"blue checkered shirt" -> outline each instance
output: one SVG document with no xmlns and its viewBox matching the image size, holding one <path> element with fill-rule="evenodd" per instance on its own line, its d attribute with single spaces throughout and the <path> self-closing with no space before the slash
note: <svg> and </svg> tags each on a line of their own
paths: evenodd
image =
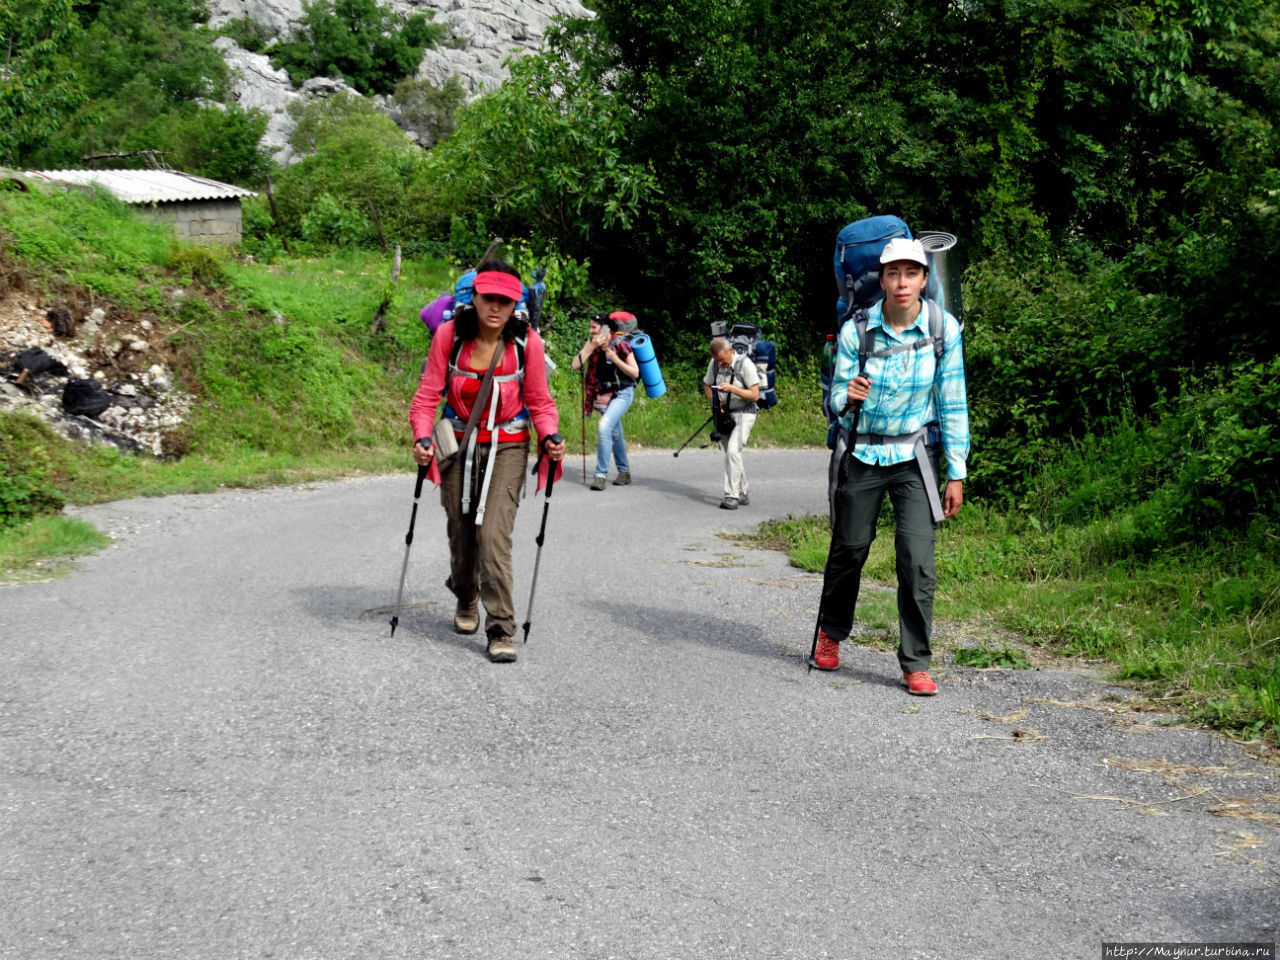
<svg viewBox="0 0 1280 960">
<path fill-rule="evenodd" d="M 934 422 L 938 426 L 930 431 L 929 443 L 941 440 L 949 480 L 965 480 L 970 441 L 961 331 L 955 318 L 946 312 L 943 325 L 944 353 L 936 364 L 933 346 L 869 359 L 865 373 L 872 383 L 855 430 L 859 433 L 897 436 L 911 434 Z M 855 325 L 851 320 L 842 327 L 831 387 L 831 409 L 841 412 L 840 424 L 848 430 L 854 427 L 846 404 L 849 381 L 858 374 L 859 343 Z M 868 309 L 868 329 L 875 331 L 875 351 L 906 343 L 912 343 L 928 337 L 928 313 L 923 304 L 915 323 L 897 335 L 884 321 L 881 302 Z M 887 466 L 913 459 L 912 444 L 859 444 L 852 453 L 865 464 Z"/>
</svg>

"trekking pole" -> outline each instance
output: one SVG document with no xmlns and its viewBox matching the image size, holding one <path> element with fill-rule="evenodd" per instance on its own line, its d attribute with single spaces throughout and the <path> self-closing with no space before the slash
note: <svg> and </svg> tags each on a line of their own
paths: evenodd
<svg viewBox="0 0 1280 960">
<path fill-rule="evenodd" d="M 543 544 L 545 539 L 545 533 L 548 511 L 556 474 L 555 464 L 553 461 L 548 473 L 540 529 L 536 540 L 537 548 L 526 618 L 523 624 L 523 643 L 527 643 Z M 533 470 L 535 476 L 538 472 L 545 454 L 545 442 Z M 563 439 L 559 433 L 547 437 L 547 442 L 560 443 Z"/>
<path fill-rule="evenodd" d="M 396 603 L 393 616 L 390 621 L 391 634 L 393 638 L 398 623 L 404 586 L 418 507 L 424 482 L 429 468 L 424 465 L 419 465 L 415 487 L 413 503 L 409 528 L 405 538 L 405 552 L 400 577 Z"/>
<path fill-rule="evenodd" d="M 585 403 L 585 364 L 579 367 L 580 377 L 580 400 L 579 407 L 580 411 L 581 433 L 582 470 L 583 484 L 586 485 L 586 437 L 585 422 L 586 418 Z"/>
<path fill-rule="evenodd" d="M 702 425 L 698 427 L 690 437 L 673 453 L 673 457 L 678 457 L 680 452 L 704 429 L 711 423 L 715 416 L 713 412 Z"/>
<path fill-rule="evenodd" d="M 856 441 L 856 432 L 863 402 L 854 400 L 850 407 L 853 429 L 849 444 L 846 448 L 840 463 L 837 467 L 837 481 L 835 494 L 838 505 L 842 497 L 842 490 L 847 479 L 848 469 L 848 460 L 852 455 L 852 451 Z M 810 654 L 807 663 L 807 672 L 814 669 L 814 660 L 823 611 L 823 598 L 820 597 L 818 614 L 815 622 Z M 824 565 L 824 594 L 826 569 Z M 835 514 L 839 512 L 837 507 Z"/>
</svg>

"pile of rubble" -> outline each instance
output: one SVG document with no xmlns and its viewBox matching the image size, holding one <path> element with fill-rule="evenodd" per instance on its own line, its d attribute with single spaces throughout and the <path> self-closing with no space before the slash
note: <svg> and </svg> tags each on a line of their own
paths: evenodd
<svg viewBox="0 0 1280 960">
<path fill-rule="evenodd" d="M 98 307 L 82 315 L 65 305 L 44 305 L 13 294 L 0 300 L 0 409 L 30 412 L 46 421 L 55 431 L 71 439 L 82 439 L 161 456 L 177 454 L 184 426 L 195 398 L 175 388 L 170 358 L 161 333 L 151 321 Z"/>
</svg>

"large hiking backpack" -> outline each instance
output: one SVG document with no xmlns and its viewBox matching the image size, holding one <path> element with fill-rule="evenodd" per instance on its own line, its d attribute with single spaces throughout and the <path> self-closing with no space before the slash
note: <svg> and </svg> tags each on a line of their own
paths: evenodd
<svg viewBox="0 0 1280 960">
<path fill-rule="evenodd" d="M 759 409 L 769 409 L 777 404 L 776 376 L 777 351 L 774 342 L 761 338 L 760 327 L 746 323 L 734 323 L 731 328 L 724 321 L 711 324 L 713 336 L 726 338 L 738 356 L 748 355 L 755 365 L 759 381 L 760 390 L 757 405 Z"/>
<path fill-rule="evenodd" d="M 893 238 L 912 238 L 913 234 L 904 220 L 894 215 L 878 215 L 857 220 L 843 227 L 837 234 L 834 255 L 834 267 L 838 292 L 835 320 L 835 335 L 829 338 L 823 360 L 821 376 L 822 406 L 828 421 L 827 447 L 834 449 L 838 419 L 830 408 L 830 392 L 836 340 L 843 325 L 850 320 L 859 323 L 858 334 L 861 355 L 869 347 L 865 335 L 868 309 L 884 298 L 879 279 L 879 259 L 886 244 Z M 936 339 L 941 350 L 941 335 Z"/>
<path fill-rule="evenodd" d="M 453 318 L 454 312 L 458 307 L 472 303 L 473 287 L 476 271 L 471 269 L 460 276 L 452 292 L 447 292 L 421 309 L 420 318 L 433 335 L 442 323 Z M 523 312 L 533 329 L 540 332 L 541 317 L 547 293 L 545 281 L 545 267 L 539 267 L 534 272 L 532 286 L 522 281 L 522 297 L 516 308 L 517 313 Z M 555 364 L 548 356 L 547 361 L 553 370 Z"/>
<path fill-rule="evenodd" d="M 846 322 L 854 322 L 859 344 L 860 368 L 864 368 L 868 358 L 878 354 L 867 331 L 868 310 L 884 297 L 879 278 L 879 259 L 886 244 L 896 237 L 914 238 L 910 228 L 899 216 L 881 215 L 862 219 L 846 225 L 837 235 L 834 262 L 838 293 L 836 308 L 836 335 L 828 337 L 821 372 L 823 408 L 829 422 L 828 447 L 834 449 L 837 419 L 830 408 L 830 391 L 836 338 Z M 922 296 L 928 313 L 929 337 L 914 345 L 916 349 L 932 346 L 937 362 L 944 352 L 943 325 L 944 310 L 952 312 L 963 328 L 957 279 L 949 271 L 943 254 L 955 244 L 954 235 L 923 231 L 915 238 L 921 240 L 931 265 L 929 282 Z"/>
<path fill-rule="evenodd" d="M 911 239 L 913 235 L 905 221 L 894 215 L 881 215 L 862 219 L 849 224 L 839 231 L 836 241 L 834 263 L 838 291 L 836 325 L 836 332 L 858 307 L 868 308 L 883 298 L 883 293 L 879 280 L 879 257 L 889 240 L 899 237 Z"/>
</svg>

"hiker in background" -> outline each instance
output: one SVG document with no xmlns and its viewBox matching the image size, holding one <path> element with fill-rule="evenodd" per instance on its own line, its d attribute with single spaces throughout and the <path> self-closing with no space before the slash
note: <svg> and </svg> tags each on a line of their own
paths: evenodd
<svg viewBox="0 0 1280 960">
<path fill-rule="evenodd" d="M 847 450 L 839 466 L 832 537 L 825 572 L 813 666 L 823 670 L 837 670 L 839 643 L 850 635 L 863 570 L 886 491 L 894 509 L 900 643 L 897 656 L 909 694 L 934 695 L 938 687 L 930 676 L 932 611 L 937 579 L 934 562 L 937 524 L 960 510 L 970 444 L 961 330 L 952 314 L 942 314 L 942 345 L 939 357 L 929 323 L 928 311 L 941 309 L 921 299 L 929 275 L 928 260 L 918 239 L 893 238 L 883 249 L 879 271 L 885 298 L 868 309 L 867 331 L 874 348 L 866 351 L 852 322 L 841 329 L 829 403 L 847 437 Z M 938 460 L 945 458 L 947 481 L 943 498 L 938 498 Z"/>
<path fill-rule="evenodd" d="M 755 422 L 760 389 L 758 372 L 754 361 L 745 354 L 737 354 L 727 339 L 719 336 L 710 342 L 711 359 L 704 380 L 704 393 L 716 412 L 715 425 L 725 455 L 722 509 L 734 510 L 749 503 L 748 483 L 743 462 L 743 451 Z"/>
<path fill-rule="evenodd" d="M 597 314 L 589 322 L 589 336 L 572 361 L 572 370 L 586 367 L 582 416 L 589 417 L 593 410 L 601 414 L 598 430 L 597 457 L 591 491 L 603 491 L 606 485 L 611 454 L 617 469 L 614 485 L 630 485 L 631 475 L 621 419 L 633 402 L 639 367 L 631 347 L 625 338 L 618 336 L 615 321 L 609 317 Z"/>
<path fill-rule="evenodd" d="M 512 662 L 518 656 L 511 641 L 516 629 L 513 593 L 512 531 L 529 458 L 530 421 L 552 466 L 563 458 L 566 446 L 558 437 L 558 414 L 548 387 L 544 348 L 540 335 L 513 314 L 522 291 L 518 272 L 502 261 L 489 261 L 479 266 L 473 287 L 473 304 L 463 306 L 437 328 L 409 417 L 414 436 L 413 455 L 419 466 L 434 466 L 432 479 L 439 484 L 447 521 L 451 569 L 446 585 L 457 598 L 453 629 L 468 635 L 479 630 L 479 600 L 485 605 L 487 654 L 493 662 Z M 457 452 L 438 457 L 432 431 L 436 410 L 444 397 L 458 417 L 437 430 L 436 437 L 457 442 Z"/>
</svg>

